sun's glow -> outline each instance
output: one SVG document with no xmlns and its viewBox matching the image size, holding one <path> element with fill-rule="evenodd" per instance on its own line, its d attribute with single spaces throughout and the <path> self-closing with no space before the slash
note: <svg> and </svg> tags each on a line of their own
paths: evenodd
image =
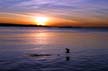
<svg viewBox="0 0 108 71">
<path fill-rule="evenodd" d="M 48 18 L 46 17 L 36 17 L 36 24 L 42 26 L 46 25 L 47 21 L 48 23 Z"/>
</svg>

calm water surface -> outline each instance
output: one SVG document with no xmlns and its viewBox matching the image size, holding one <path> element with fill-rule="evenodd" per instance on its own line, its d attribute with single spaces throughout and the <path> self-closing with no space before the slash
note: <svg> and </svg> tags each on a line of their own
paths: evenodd
<svg viewBox="0 0 108 71">
<path fill-rule="evenodd" d="M 73 29 L 55 28 L 36 28 L 30 27 L 32 28 L 22 27 L 24 28 L 16 27 L 0 27 L 0 71 L 108 71 L 108 30 L 99 30 L 81 29 Z M 34 57 L 30 56 L 30 54 L 49 54 L 52 56 L 38 56 Z M 70 49 L 70 53 L 65 53 L 65 48 L 69 48 Z"/>
</svg>

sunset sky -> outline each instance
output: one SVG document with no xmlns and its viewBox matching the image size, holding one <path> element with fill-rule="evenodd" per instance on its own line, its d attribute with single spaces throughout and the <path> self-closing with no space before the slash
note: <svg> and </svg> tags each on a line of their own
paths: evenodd
<svg viewBox="0 0 108 71">
<path fill-rule="evenodd" d="M 27 24 L 31 24 L 36 25 L 36 18 L 39 17 L 44 17 L 48 18 L 46 25 L 49 25 L 54 26 L 52 25 L 59 26 L 108 26 L 108 0 L 0 0 L 0 23 L 4 23 Z"/>
</svg>

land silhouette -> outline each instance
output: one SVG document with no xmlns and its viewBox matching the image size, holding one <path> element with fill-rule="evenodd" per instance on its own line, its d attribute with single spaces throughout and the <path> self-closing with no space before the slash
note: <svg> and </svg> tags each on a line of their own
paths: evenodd
<svg viewBox="0 0 108 71">
<path fill-rule="evenodd" d="M 38 25 L 26 24 L 19 24 L 7 23 L 0 23 L 0 27 L 41 27 L 54 28 L 76 28 L 85 29 L 83 28 L 88 29 L 108 29 L 108 26 L 96 26 L 98 27 L 95 26 L 91 26 L 93 27 L 89 26 L 84 27 L 82 26 L 50 26 L 42 25 Z"/>
</svg>

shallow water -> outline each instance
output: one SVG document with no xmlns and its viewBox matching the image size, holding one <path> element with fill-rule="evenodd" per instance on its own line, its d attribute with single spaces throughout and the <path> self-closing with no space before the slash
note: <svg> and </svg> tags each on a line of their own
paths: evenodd
<svg viewBox="0 0 108 71">
<path fill-rule="evenodd" d="M 108 30 L 99 30 L 93 29 L 95 30 L 89 29 L 73 29 L 55 28 L 44 28 L 22 27 L 0 27 L 0 71 L 108 71 Z M 34 57 L 30 56 L 30 54 L 48 54 L 51 56 L 38 56 Z M 65 48 L 69 48 L 70 49 L 70 53 L 65 53 Z"/>
</svg>

